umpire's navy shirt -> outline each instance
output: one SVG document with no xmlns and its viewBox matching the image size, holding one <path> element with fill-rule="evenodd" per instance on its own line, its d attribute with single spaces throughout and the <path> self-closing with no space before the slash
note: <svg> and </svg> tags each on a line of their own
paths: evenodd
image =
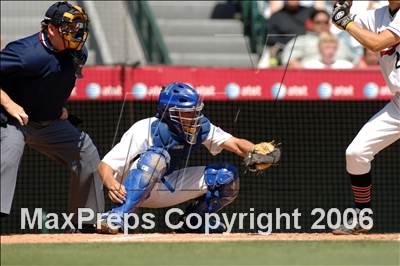
<svg viewBox="0 0 400 266">
<path fill-rule="evenodd" d="M 73 58 L 68 50 L 58 52 L 53 49 L 45 34 L 40 32 L 28 37 L 9 43 L 0 53 L 0 86 L 10 97 L 13 101 L 22 106 L 32 121 L 41 121 L 54 120 L 59 118 L 75 84 L 76 79 Z M 41 41 L 40 37 L 44 37 L 44 40 L 48 47 Z M 81 51 L 87 55 L 87 50 L 85 48 Z M 5 112 L 3 108 L 2 112 Z"/>
</svg>

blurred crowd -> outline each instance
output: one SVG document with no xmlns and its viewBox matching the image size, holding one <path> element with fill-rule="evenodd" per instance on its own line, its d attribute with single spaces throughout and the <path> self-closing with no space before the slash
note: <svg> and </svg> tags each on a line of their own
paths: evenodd
<svg viewBox="0 0 400 266">
<path fill-rule="evenodd" d="M 354 68 L 364 68 L 373 67 L 378 65 L 378 59 L 377 54 L 365 49 L 346 32 L 341 31 L 331 24 L 330 14 L 333 7 L 334 1 L 287 0 L 285 1 L 258 1 L 259 8 L 263 11 L 263 15 L 267 21 L 267 34 L 266 45 L 258 65 L 259 68 L 265 68 L 278 66 L 287 64 L 292 68 L 307 68 L 318 69 L 331 68 L 335 69 Z M 387 1 L 354 1 L 350 13 L 355 14 L 371 9 L 375 9 L 388 4 Z"/>
<path fill-rule="evenodd" d="M 259 61 L 258 68 L 267 68 L 287 65 L 292 68 L 310 68 L 314 69 L 333 68 L 339 69 L 348 68 L 364 68 L 373 67 L 378 65 L 378 55 L 364 48 L 347 33 L 338 29 L 331 24 L 330 14 L 332 10 L 334 1 L 330 0 L 319 0 L 315 1 L 311 0 L 258 0 L 258 6 L 266 20 L 267 26 L 267 32 L 266 45 Z M 354 1 L 351 10 L 352 15 L 371 9 L 375 9 L 388 4 L 388 1 L 364 1 Z M 3 38 L 0 38 L 0 45 L 3 49 L 5 45 Z"/>
</svg>

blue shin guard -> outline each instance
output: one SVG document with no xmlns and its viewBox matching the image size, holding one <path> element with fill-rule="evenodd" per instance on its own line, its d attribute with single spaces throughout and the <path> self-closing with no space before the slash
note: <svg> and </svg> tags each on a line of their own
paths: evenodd
<svg viewBox="0 0 400 266">
<path fill-rule="evenodd" d="M 184 215 L 180 219 L 184 220 L 189 213 L 196 213 L 204 218 L 207 213 L 215 213 L 234 201 L 239 192 L 239 176 L 234 166 L 230 165 L 211 165 L 206 167 L 204 174 L 205 181 L 207 185 L 208 189 L 207 193 L 203 197 L 187 207 Z M 206 230 L 206 225 L 204 224 L 197 229 L 191 229 L 184 224 L 184 226 L 175 232 L 179 233 L 221 233 L 226 231 L 226 226 L 221 221 L 217 221 L 214 219 L 209 219 L 209 224 Z"/>
<path fill-rule="evenodd" d="M 131 170 L 124 181 L 124 185 L 127 192 L 126 201 L 122 204 L 120 204 L 110 210 L 108 213 L 116 213 L 122 219 L 121 224 L 122 225 L 124 213 L 128 213 L 134 210 L 137 205 L 148 197 L 155 184 L 163 177 L 168 168 L 170 157 L 166 150 L 159 148 L 151 148 L 140 156 L 139 160 L 135 169 Z"/>
<path fill-rule="evenodd" d="M 214 213 L 218 211 L 233 201 L 237 197 L 239 190 L 239 179 L 238 174 L 236 168 L 232 165 L 211 165 L 206 167 L 204 175 L 208 190 L 205 196 L 205 202 L 207 206 L 207 212 Z"/>
</svg>

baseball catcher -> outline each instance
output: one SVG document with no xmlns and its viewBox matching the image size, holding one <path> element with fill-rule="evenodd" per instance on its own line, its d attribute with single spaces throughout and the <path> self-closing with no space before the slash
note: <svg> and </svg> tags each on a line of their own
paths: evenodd
<svg viewBox="0 0 400 266">
<path fill-rule="evenodd" d="M 124 135 L 121 140 L 103 159 L 99 166 L 99 172 L 106 187 L 109 191 L 109 197 L 116 205 L 110 210 L 102 215 L 100 233 L 117 233 L 124 225 L 124 214 L 134 212 L 138 207 L 157 208 L 174 206 L 192 199 L 196 199 L 194 203 L 189 206 L 181 219 L 185 219 L 190 213 L 195 213 L 203 217 L 208 213 L 215 213 L 234 201 L 239 192 L 239 174 L 235 166 L 227 163 L 202 166 L 187 167 L 185 163 L 190 155 L 197 151 L 201 145 L 205 146 L 212 155 L 216 155 L 224 149 L 244 158 L 246 167 L 252 171 L 261 172 L 280 160 L 280 150 L 274 142 L 255 144 L 245 139 L 237 138 L 211 123 L 202 113 L 204 105 L 199 95 L 193 87 L 185 83 L 175 82 L 168 85 L 160 92 L 156 116 L 136 122 Z M 226 230 L 225 225 L 214 220 L 209 222 L 214 229 L 209 233 L 220 233 Z M 206 225 L 202 224 L 198 229 L 181 228 L 179 232 L 205 232 Z M 119 181 L 115 176 L 122 176 L 123 181 Z M 179 162 L 184 163 L 183 167 L 179 166 Z M 115 219 L 107 219 L 115 216 L 119 219 Z"/>
</svg>

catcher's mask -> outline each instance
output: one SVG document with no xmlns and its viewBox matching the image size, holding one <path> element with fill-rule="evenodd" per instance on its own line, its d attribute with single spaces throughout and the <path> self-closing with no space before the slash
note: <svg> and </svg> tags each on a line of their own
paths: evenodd
<svg viewBox="0 0 400 266">
<path fill-rule="evenodd" d="M 193 87 L 187 84 L 178 82 L 174 82 L 164 87 L 160 93 L 158 107 L 157 117 L 165 122 L 184 138 L 187 143 L 192 144 L 196 144 L 197 138 L 200 128 L 200 119 L 204 116 L 201 112 L 204 106 L 203 102 L 201 100 L 199 95 Z"/>
<path fill-rule="evenodd" d="M 72 5 L 67 2 L 57 2 L 51 6 L 46 12 L 44 20 L 42 22 L 42 27 L 46 27 L 50 23 L 56 26 L 59 32 L 63 39 L 65 48 L 78 51 L 82 49 L 87 39 L 89 31 L 88 26 L 89 20 L 87 15 L 83 8 L 76 5 Z"/>
</svg>

